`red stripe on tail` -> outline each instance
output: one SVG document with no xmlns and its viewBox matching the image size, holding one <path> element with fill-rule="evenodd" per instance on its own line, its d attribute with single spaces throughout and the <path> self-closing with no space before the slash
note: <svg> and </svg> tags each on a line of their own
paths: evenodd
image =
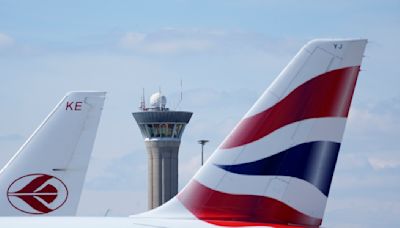
<svg viewBox="0 0 400 228">
<path fill-rule="evenodd" d="M 221 147 L 225 149 L 241 146 L 250 143 L 266 136 L 272 132 L 286 125 L 299 121 L 312 118 L 331 117 L 347 117 L 359 71 L 359 65 L 354 67 L 349 67 L 328 72 L 310 80 L 296 88 L 287 96 L 273 106 L 262 112 L 242 120 L 234 131 L 227 139 Z"/>
</svg>

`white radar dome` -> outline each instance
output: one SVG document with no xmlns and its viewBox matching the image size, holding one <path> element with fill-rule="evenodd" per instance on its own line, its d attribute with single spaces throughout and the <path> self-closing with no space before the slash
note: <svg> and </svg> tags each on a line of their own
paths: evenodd
<svg viewBox="0 0 400 228">
<path fill-rule="evenodd" d="M 150 100 L 150 105 L 154 108 L 160 107 L 165 108 L 167 101 L 166 97 L 161 94 L 161 93 L 158 92 L 151 95 Z"/>
</svg>

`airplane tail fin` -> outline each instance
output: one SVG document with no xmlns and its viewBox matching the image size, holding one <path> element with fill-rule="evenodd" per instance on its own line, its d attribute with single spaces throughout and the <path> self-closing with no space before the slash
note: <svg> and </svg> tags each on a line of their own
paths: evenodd
<svg viewBox="0 0 400 228">
<path fill-rule="evenodd" d="M 82 188 L 94 142 L 105 98 L 105 92 L 70 92 L 59 102 L 55 108 L 38 128 L 0 172 L 0 216 L 48 215 L 71 216 L 76 214 Z"/>
<path fill-rule="evenodd" d="M 180 208 L 197 218 L 215 224 L 229 226 L 272 223 L 287 224 L 295 224 L 305 226 L 317 226 L 321 224 L 349 110 L 367 40 L 359 39 L 355 40 L 314 40 L 305 45 L 252 107 L 205 164 L 175 199 L 166 204 L 165 208 Z M 162 212 L 164 206 L 154 211 Z"/>
</svg>

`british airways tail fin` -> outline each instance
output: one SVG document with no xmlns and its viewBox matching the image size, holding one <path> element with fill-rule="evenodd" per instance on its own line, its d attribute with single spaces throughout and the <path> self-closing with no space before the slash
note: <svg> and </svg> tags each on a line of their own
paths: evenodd
<svg viewBox="0 0 400 228">
<path fill-rule="evenodd" d="M 153 212 L 153 215 L 162 216 L 166 209 L 178 211 L 181 215 L 190 216 L 215 224 L 227 226 L 274 223 L 285 224 L 295 224 L 305 226 L 319 226 L 322 220 L 349 110 L 367 40 L 362 39 L 352 40 L 330 40 L 314 40 L 305 45 L 266 91 L 262 95 L 189 183 L 173 200 Z"/>
<path fill-rule="evenodd" d="M 81 192 L 94 142 L 105 98 L 105 92 L 69 92 L 60 102 L 39 127 L 5 166 L 0 172 L 0 216 L 54 215 L 59 216 L 71 216 L 76 214 Z"/>
</svg>

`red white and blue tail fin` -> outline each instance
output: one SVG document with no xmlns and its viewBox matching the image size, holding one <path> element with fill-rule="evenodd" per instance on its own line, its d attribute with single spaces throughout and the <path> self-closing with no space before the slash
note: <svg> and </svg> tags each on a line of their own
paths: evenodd
<svg viewBox="0 0 400 228">
<path fill-rule="evenodd" d="M 305 45 L 267 90 L 263 94 L 184 189 L 179 193 L 177 197 L 158 210 L 160 215 L 164 208 L 180 208 L 181 214 L 190 214 L 199 219 L 215 224 L 228 226 L 238 224 L 231 221 L 249 224 L 294 224 L 308 226 L 317 226 L 321 224 L 351 102 L 367 40 L 359 39 L 355 40 L 314 40 Z"/>
<path fill-rule="evenodd" d="M 86 173 L 96 134 L 105 98 L 105 92 L 71 92 L 66 95 L 38 128 L 0 172 L 0 216 L 23 216 L 34 215 L 57 216 L 71 216 L 76 214 Z"/>
</svg>

